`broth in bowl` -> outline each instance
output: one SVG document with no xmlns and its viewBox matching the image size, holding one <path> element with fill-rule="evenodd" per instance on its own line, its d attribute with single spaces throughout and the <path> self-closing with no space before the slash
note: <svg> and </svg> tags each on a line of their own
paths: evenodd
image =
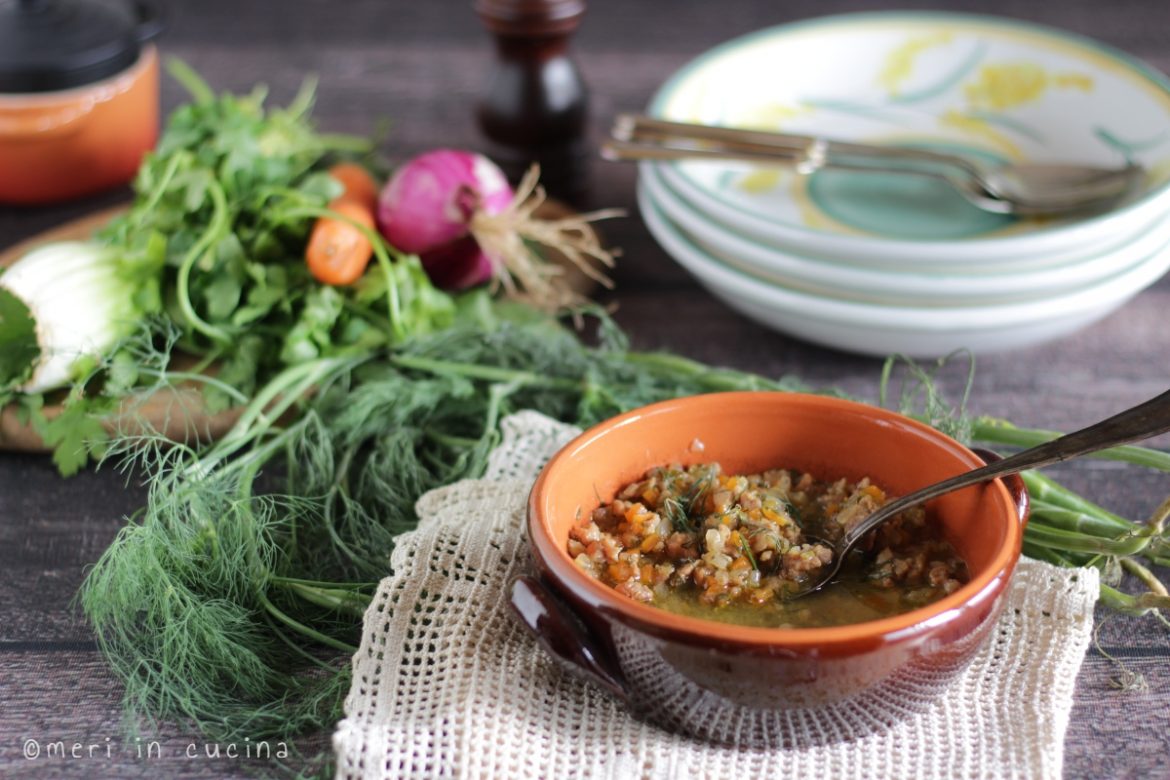
<svg viewBox="0 0 1170 780">
<path fill-rule="evenodd" d="M 834 582 L 806 597 L 790 600 L 818 578 L 820 569 L 832 561 L 832 546 L 847 530 L 887 502 L 885 490 L 868 480 L 821 480 L 808 473 L 780 468 L 749 474 L 726 474 L 717 463 L 652 468 L 642 479 L 622 487 L 613 501 L 578 519 L 570 529 L 567 550 L 580 569 L 628 598 L 683 615 L 751 626 L 782 628 L 807 628 L 858 623 L 904 613 L 942 598 L 967 582 L 967 566 L 928 521 L 922 507 L 906 510 L 872 532 L 867 551 L 852 553 Z"/>
</svg>

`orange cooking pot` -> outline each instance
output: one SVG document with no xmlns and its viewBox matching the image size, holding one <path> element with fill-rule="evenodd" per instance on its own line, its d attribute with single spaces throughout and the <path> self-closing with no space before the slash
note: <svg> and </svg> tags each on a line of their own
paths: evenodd
<svg viewBox="0 0 1170 780">
<path fill-rule="evenodd" d="M 122 8 L 88 0 L 0 0 L 0 204 L 43 204 L 88 195 L 126 183 L 134 177 L 144 154 L 156 144 L 159 126 L 159 95 L 158 54 L 151 40 L 162 29 L 157 6 L 144 0 L 129 2 Z"/>
</svg>

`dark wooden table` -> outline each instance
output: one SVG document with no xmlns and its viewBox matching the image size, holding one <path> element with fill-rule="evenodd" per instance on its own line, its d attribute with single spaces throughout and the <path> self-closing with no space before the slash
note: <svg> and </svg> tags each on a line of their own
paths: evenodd
<svg viewBox="0 0 1170 780">
<path fill-rule="evenodd" d="M 226 777 L 242 773 L 238 760 L 174 757 L 193 737 L 172 727 L 165 732 L 166 759 L 138 759 L 134 740 L 124 743 L 119 720 L 120 685 L 103 666 L 89 630 L 69 604 L 87 566 L 96 559 L 144 494 L 113 472 L 91 472 L 63 481 L 44 457 L 0 453 L 0 777 Z M 184 58 L 218 88 L 242 91 L 266 81 L 276 102 L 287 101 L 307 72 L 321 77 L 316 115 L 325 129 L 369 133 L 383 117 L 393 121 L 386 152 L 395 158 L 438 145 L 480 147 L 471 111 L 490 59 L 489 42 L 465 0 L 414 2 L 374 0 L 203 1 L 175 3 L 171 29 L 161 43 L 166 52 Z M 757 326 L 712 299 L 656 246 L 635 214 L 633 168 L 596 162 L 591 169 L 594 205 L 623 206 L 634 216 L 605 226 L 607 237 L 626 251 L 617 278 L 618 318 L 640 348 L 667 348 L 695 358 L 774 374 L 795 373 L 812 383 L 875 399 L 881 362 L 811 346 Z M 979 357 L 971 411 L 1004 416 L 1021 425 L 1070 429 L 1155 395 L 1168 386 L 1170 279 L 1163 279 L 1107 319 L 1073 336 L 1035 349 Z M 860 0 L 725 0 L 721 3 L 596 0 L 574 42 L 579 61 L 592 90 L 593 134 L 601 135 L 615 111 L 641 108 L 665 76 L 703 49 L 756 28 L 816 15 L 875 7 Z M 1122 618 L 1101 610 L 1098 649 L 1090 649 L 1081 672 L 1066 743 L 1066 774 L 1086 778 L 1170 776 L 1170 633 L 1152 619 Z M 950 9 L 1005 14 L 1093 35 L 1170 72 L 1170 8 L 1161 0 L 989 0 L 949 4 Z M 1170 477 L 1102 462 L 1083 462 L 1059 470 L 1065 482 L 1121 514 L 1142 519 L 1170 492 Z M 71 218 L 125 199 L 123 192 L 47 209 L 0 209 L 0 248 Z M 82 757 L 28 760 L 21 755 L 25 741 L 81 743 Z M 1112 685 L 1119 668 L 1101 649 L 1146 677 L 1149 690 L 1124 692 Z M 944 370 L 943 383 L 956 397 L 963 383 L 962 369 Z M 164 107 L 177 105 L 180 91 L 171 82 L 164 86 Z M 906 0 L 897 7 L 927 6 Z"/>
</svg>

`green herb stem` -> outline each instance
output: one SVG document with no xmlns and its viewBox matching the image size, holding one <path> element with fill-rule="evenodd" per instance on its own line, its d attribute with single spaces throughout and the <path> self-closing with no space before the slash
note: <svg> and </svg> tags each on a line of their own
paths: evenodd
<svg viewBox="0 0 1170 780">
<path fill-rule="evenodd" d="M 480 440 L 469 437 L 446 434 L 439 431 L 428 429 L 424 431 L 428 439 L 453 449 L 460 450 L 475 446 Z"/>
<path fill-rule="evenodd" d="M 189 155 L 179 153 L 172 155 L 168 163 L 159 182 L 150 182 L 150 196 L 141 209 L 135 209 L 134 218 L 137 225 L 141 227 L 147 215 L 151 213 L 158 205 L 174 178 L 180 166 L 189 160 Z"/>
<path fill-rule="evenodd" d="M 307 585 L 296 582 L 286 582 L 282 585 L 289 591 L 311 603 L 340 612 L 345 612 L 359 619 L 363 617 L 371 602 L 371 598 L 347 589 L 329 588 Z"/>
<path fill-rule="evenodd" d="M 1149 544 L 1152 538 L 1144 533 L 1116 539 L 1109 539 L 1078 532 L 1046 526 L 1040 523 L 1029 523 L 1025 529 L 1025 538 L 1036 544 L 1063 551 L 1084 552 L 1116 556 L 1126 556 L 1141 553 Z"/>
<path fill-rule="evenodd" d="M 1102 529 L 1111 529 L 1116 533 L 1134 532 L 1138 528 L 1137 524 L 1130 521 L 1103 508 L 1079 495 L 1074 493 L 1051 478 L 1034 469 L 1020 473 L 1034 503 L 1038 502 L 1049 507 L 1057 507 L 1090 517 Z"/>
<path fill-rule="evenodd" d="M 1151 514 L 1146 523 L 1146 527 L 1154 534 L 1162 535 L 1167 521 L 1170 520 L 1170 496 L 1162 501 L 1156 509 Z"/>
<path fill-rule="evenodd" d="M 1150 592 L 1163 597 L 1170 598 L 1170 593 L 1162 582 L 1145 566 L 1135 559 L 1128 557 L 1120 558 L 1120 563 L 1123 569 L 1136 577 L 1148 588 Z"/>
<path fill-rule="evenodd" d="M 434 374 L 459 376 L 491 382 L 515 383 L 519 386 L 536 386 L 556 389 L 577 390 L 582 386 L 580 381 L 538 374 L 533 372 L 510 369 L 483 364 L 448 361 L 413 355 L 394 355 L 389 359 L 392 363 L 400 367 Z"/>
<path fill-rule="evenodd" d="M 317 137 L 323 151 L 346 152 L 356 154 L 368 154 L 374 146 L 368 139 L 358 136 L 336 133 L 319 133 Z"/>
<path fill-rule="evenodd" d="M 328 675 L 334 675 L 339 672 L 335 666 L 317 657 L 300 646 L 286 635 L 285 630 L 273 618 L 271 614 L 266 611 L 263 616 L 266 623 L 277 638 L 297 656 L 320 669 Z"/>
<path fill-rule="evenodd" d="M 169 74 L 178 81 L 191 96 L 194 102 L 198 104 L 208 104 L 215 100 L 214 93 L 206 82 L 191 68 L 182 61 L 176 58 L 166 58 L 166 68 Z"/>
<path fill-rule="evenodd" d="M 758 375 L 729 371 L 722 371 L 684 357 L 665 353 L 627 352 L 625 356 L 626 361 L 632 365 L 660 374 L 674 377 L 687 376 L 697 379 L 712 389 L 742 390 L 747 389 L 779 389 L 779 384 Z"/>
<path fill-rule="evenodd" d="M 224 190 L 218 182 L 212 180 L 207 183 L 207 191 L 213 203 L 213 214 L 211 222 L 195 244 L 187 252 L 179 266 L 176 281 L 177 302 L 188 326 L 211 339 L 214 343 L 227 344 L 233 339 L 228 332 L 205 321 L 195 310 L 190 297 L 190 276 L 195 264 L 222 235 L 227 230 L 229 223 L 229 211 Z"/>
<path fill-rule="evenodd" d="M 1108 519 L 1096 514 L 1090 514 L 1056 505 L 1037 497 L 1031 497 L 1031 515 L 1033 519 L 1053 527 L 1105 538 L 1115 538 L 1119 536 L 1138 532 L 1141 528 L 1135 524 L 1119 527 L 1112 519 Z"/>
<path fill-rule="evenodd" d="M 407 331 L 404 320 L 399 292 L 389 258 L 384 253 L 375 251 L 375 256 L 385 280 L 387 290 L 386 295 L 387 300 L 388 318 L 395 341 L 400 342 L 406 338 Z"/>
<path fill-rule="evenodd" d="M 266 595 L 261 592 L 260 597 L 261 604 L 268 613 L 277 620 L 293 630 L 321 644 L 352 655 L 356 653 L 358 648 L 322 633 L 294 619 L 276 607 Z"/>
<path fill-rule="evenodd" d="M 189 372 L 168 370 L 162 371 L 139 366 L 138 372 L 143 375 L 172 382 L 177 381 L 184 381 L 201 384 L 213 387 L 223 393 L 237 403 L 242 405 L 248 403 L 249 397 L 236 388 L 229 385 L 206 373 Z"/>
<path fill-rule="evenodd" d="M 272 583 L 283 585 L 301 585 L 309 587 L 344 590 L 352 592 L 376 589 L 379 583 L 374 581 L 366 582 L 339 582 L 299 578 L 273 574 L 269 574 L 267 578 Z"/>
<path fill-rule="evenodd" d="M 1100 583 L 1100 599 L 1105 605 L 1123 613 L 1133 615 L 1142 615 L 1154 610 L 1165 610 L 1170 609 L 1170 598 L 1149 592 L 1135 595 L 1126 593 L 1104 583 Z"/>
<path fill-rule="evenodd" d="M 981 417 L 974 420 L 973 438 L 980 442 L 1014 446 L 1028 448 L 1051 441 L 1064 435 L 1060 432 L 1037 429 L 1019 428 L 1005 421 L 987 417 Z M 1121 461 L 1170 473 L 1170 453 L 1136 445 L 1122 445 L 1085 456 L 1101 459 Z"/>
<path fill-rule="evenodd" d="M 694 360 L 679 355 L 657 352 L 627 352 L 624 357 L 629 363 L 651 370 L 676 376 L 683 375 L 700 376 L 710 372 L 711 367 Z"/>
<path fill-rule="evenodd" d="M 286 369 L 263 388 L 244 409 L 230 431 L 196 464 L 205 473 L 253 441 L 324 379 L 334 374 L 343 366 L 358 363 L 353 358 L 330 357 L 293 365 Z"/>
<path fill-rule="evenodd" d="M 1037 543 L 1025 537 L 1022 548 L 1023 553 L 1028 557 L 1063 567 L 1075 567 L 1076 565 L 1065 557 L 1058 551 L 1054 548 Z"/>
</svg>

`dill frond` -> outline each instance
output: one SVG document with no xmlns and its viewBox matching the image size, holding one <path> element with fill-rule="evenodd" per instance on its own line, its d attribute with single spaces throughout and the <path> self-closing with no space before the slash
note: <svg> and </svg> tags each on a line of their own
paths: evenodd
<svg viewBox="0 0 1170 780">
<path fill-rule="evenodd" d="M 883 366 L 879 389 L 879 404 L 887 407 L 894 378 L 895 370 L 900 367 L 905 370 L 899 386 L 897 409 L 903 414 L 921 417 L 927 424 L 968 445 L 973 439 L 974 421 L 966 409 L 974 381 L 975 359 L 973 354 L 965 350 L 959 350 L 936 360 L 928 366 L 924 365 L 905 355 L 894 355 L 888 358 Z M 939 373 L 953 361 L 961 357 L 968 362 L 965 385 L 958 404 L 947 401 L 940 386 Z"/>
</svg>

